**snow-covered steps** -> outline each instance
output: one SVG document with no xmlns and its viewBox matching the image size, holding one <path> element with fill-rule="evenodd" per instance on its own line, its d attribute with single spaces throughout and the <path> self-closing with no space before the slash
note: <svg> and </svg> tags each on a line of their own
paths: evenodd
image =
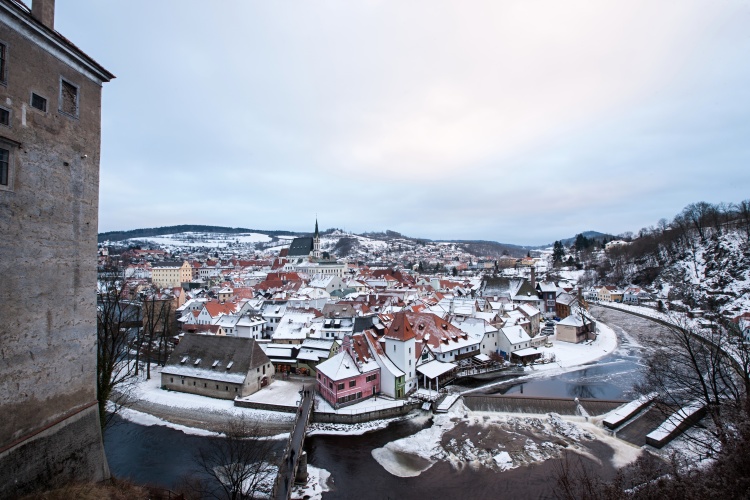
<svg viewBox="0 0 750 500">
<path fill-rule="evenodd" d="M 646 436 L 646 443 L 657 448 L 662 447 L 705 416 L 705 406 L 699 402 L 694 402 L 687 406 L 680 409 L 673 414 L 655 430 L 650 433 Z"/>
<path fill-rule="evenodd" d="M 651 394 L 644 395 L 633 401 L 610 412 L 603 420 L 603 425 L 610 429 L 615 429 L 634 416 L 657 397 L 658 393 L 649 393 Z"/>
<path fill-rule="evenodd" d="M 436 408 L 435 413 L 443 413 L 447 412 L 460 397 L 460 393 L 451 393 L 453 394 L 448 394 L 445 398 L 440 401 Z"/>
</svg>

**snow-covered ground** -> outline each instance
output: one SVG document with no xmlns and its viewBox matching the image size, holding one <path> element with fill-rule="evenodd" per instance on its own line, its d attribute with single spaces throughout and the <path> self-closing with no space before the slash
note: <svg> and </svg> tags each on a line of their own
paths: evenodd
<svg viewBox="0 0 750 500">
<path fill-rule="evenodd" d="M 169 427 L 173 429 L 181 431 L 186 434 L 202 436 L 218 436 L 222 434 L 210 431 L 193 427 L 189 427 L 172 423 L 149 414 L 128 408 L 122 408 L 118 411 L 118 415 L 124 419 L 137 424 L 145 426 L 150 426 L 157 425 Z"/>
<path fill-rule="evenodd" d="M 555 362 L 541 365 L 532 365 L 530 370 L 537 371 L 554 370 L 560 368 L 568 368 L 580 366 L 597 360 L 613 352 L 617 347 L 617 336 L 613 329 L 605 324 L 597 321 L 597 330 L 598 334 L 596 340 L 576 344 L 560 341 L 552 341 L 552 347 L 540 347 L 539 350 L 547 357 L 554 354 L 555 358 Z"/>
<path fill-rule="evenodd" d="M 327 471 L 308 464 L 307 468 L 308 476 L 308 480 L 304 486 L 296 485 L 290 494 L 293 500 L 301 499 L 310 500 L 321 500 L 323 493 L 329 491 L 327 482 L 331 474 Z"/>
<path fill-rule="evenodd" d="M 243 418 L 250 420 L 285 426 L 291 424 L 294 419 L 294 414 L 279 412 L 236 407 L 233 400 L 219 399 L 161 389 L 160 384 L 160 367 L 153 366 L 152 371 L 152 377 L 149 381 L 143 378 L 133 385 L 131 396 L 136 402 L 135 406 L 148 407 L 157 407 L 162 409 L 189 410 L 196 415 L 211 416 L 216 420 L 227 420 L 231 418 Z M 187 432 L 198 433 L 200 429 L 186 431 L 187 427 L 170 422 L 163 418 L 152 417 L 153 421 L 147 418 L 142 411 L 127 411 L 121 410 L 121 414 L 125 419 L 146 425 L 163 425 Z"/>
<path fill-rule="evenodd" d="M 194 247 L 201 246 L 217 248 L 224 248 L 229 245 L 236 244 L 263 243 L 271 241 L 271 237 L 265 234 L 255 233 L 213 233 L 191 232 L 185 232 L 169 235 L 131 238 L 129 241 L 149 242 L 166 248 L 171 247 Z"/>
</svg>

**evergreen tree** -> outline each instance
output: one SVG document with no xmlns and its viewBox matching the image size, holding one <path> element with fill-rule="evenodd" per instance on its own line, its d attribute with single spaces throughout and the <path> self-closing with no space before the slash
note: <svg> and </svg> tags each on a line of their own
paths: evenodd
<svg viewBox="0 0 750 500">
<path fill-rule="evenodd" d="M 556 264 L 561 262 L 565 254 L 564 247 L 560 241 L 555 241 L 553 247 L 553 263 Z"/>
</svg>

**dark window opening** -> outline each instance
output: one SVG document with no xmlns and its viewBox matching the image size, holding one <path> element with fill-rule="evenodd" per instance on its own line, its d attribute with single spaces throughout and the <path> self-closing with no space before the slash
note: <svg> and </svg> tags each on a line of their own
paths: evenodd
<svg viewBox="0 0 750 500">
<path fill-rule="evenodd" d="M 0 108 L 0 124 L 7 126 L 11 125 L 10 124 L 10 114 L 9 110 L 2 108 Z"/>
<path fill-rule="evenodd" d="M 38 94 L 32 93 L 31 102 L 31 106 L 44 112 L 48 111 L 47 110 L 47 99 L 40 96 Z"/>
<path fill-rule="evenodd" d="M 5 44 L 0 44 L 0 82 L 6 82 L 6 70 L 7 52 L 7 48 Z"/>
</svg>

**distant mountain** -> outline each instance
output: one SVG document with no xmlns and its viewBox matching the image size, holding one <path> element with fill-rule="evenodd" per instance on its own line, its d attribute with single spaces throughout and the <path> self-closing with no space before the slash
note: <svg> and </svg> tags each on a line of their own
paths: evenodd
<svg viewBox="0 0 750 500">
<path fill-rule="evenodd" d="M 604 239 L 610 240 L 616 238 L 614 235 L 603 233 L 596 231 L 586 231 L 579 234 L 590 240 L 595 240 L 600 241 Z M 571 246 L 575 242 L 577 235 L 566 239 L 560 240 L 564 246 Z M 552 242 L 549 246 L 553 246 Z"/>
<path fill-rule="evenodd" d="M 137 229 L 126 231 L 111 231 L 98 234 L 98 242 L 109 241 L 118 241 L 136 238 L 141 238 L 168 235 L 189 232 L 236 234 L 243 233 L 252 233 L 265 234 L 269 236 L 295 236 L 298 234 L 292 232 L 280 230 L 262 230 L 243 228 L 234 228 L 218 226 L 196 225 L 179 225 L 154 228 Z"/>
</svg>

